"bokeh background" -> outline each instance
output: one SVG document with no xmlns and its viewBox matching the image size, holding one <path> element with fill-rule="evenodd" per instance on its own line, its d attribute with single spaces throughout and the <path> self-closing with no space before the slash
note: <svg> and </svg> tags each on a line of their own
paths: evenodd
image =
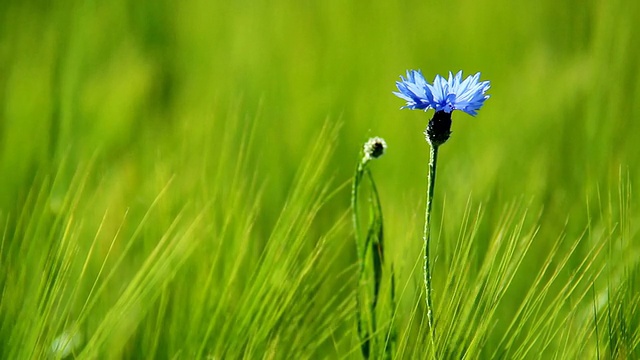
<svg viewBox="0 0 640 360">
<path fill-rule="evenodd" d="M 349 182 L 363 143 L 371 136 L 384 136 L 389 146 L 387 154 L 371 166 L 381 193 L 389 252 L 396 263 L 401 281 L 419 293 L 421 232 L 429 148 L 421 134 L 431 114 L 399 109 L 404 103 L 393 95 L 396 80 L 408 69 L 421 69 L 427 79 L 463 69 L 466 76 L 481 71 L 483 80 L 491 80 L 490 98 L 476 117 L 454 113 L 452 138 L 440 151 L 436 197 L 435 225 L 443 240 L 439 251 L 447 251 L 447 241 L 455 242 L 466 209 L 483 209 L 477 244 L 494 234 L 501 215 L 514 204 L 529 215 L 527 228 L 540 229 L 521 268 L 535 274 L 558 238 L 577 238 L 588 227 L 614 229 L 624 215 L 622 230 L 630 268 L 637 248 L 638 210 L 627 189 L 637 189 L 640 167 L 640 27 L 640 2 L 627 0 L 548 1 L 518 2 L 504 0 L 408 1 L 200 1 L 2 1 L 0 7 L 0 210 L 5 226 L 3 265 L 5 292 L 14 291 L 4 300 L 2 336 L 8 345 L 25 339 L 39 344 L 64 328 L 77 305 L 70 305 L 61 322 L 38 337 L 18 337 L 8 324 L 21 319 L 19 300 L 27 302 L 30 287 L 15 276 L 29 273 L 20 264 L 26 247 L 32 254 L 70 236 L 59 216 L 73 216 L 79 255 L 88 253 L 97 233 L 106 235 L 97 259 L 107 253 L 109 241 L 124 222 L 125 234 L 135 234 L 141 223 L 144 241 L 121 249 L 128 255 L 110 282 L 128 284 L 178 215 L 188 225 L 206 208 L 204 237 L 232 239 L 217 248 L 226 265 L 220 265 L 219 279 L 235 278 L 234 296 L 245 297 L 258 265 L 227 273 L 239 253 L 248 265 L 261 258 L 292 195 L 297 171 L 304 164 L 326 169 L 312 181 L 336 192 L 325 200 L 301 238 L 315 240 L 337 225 L 343 245 L 337 246 L 317 298 L 333 293 L 357 260 L 348 224 Z M 123 356 L 145 352 L 153 342 L 142 335 L 151 325 L 130 326 L 118 351 Z M 209 255 L 204 247 L 179 261 L 190 271 L 178 279 L 198 279 Z M 311 352 L 321 358 L 333 347 L 342 356 L 357 356 L 357 349 L 321 338 Z M 31 216 L 42 216 L 50 231 L 39 237 L 20 227 Z M 165 284 L 167 299 L 190 297 L 190 286 Z M 159 214 L 144 221 L 149 208 L 164 190 Z M 179 338 L 173 324 L 181 317 L 166 316 L 167 338 Z M 96 308 L 107 312 L 120 294 L 116 290 Z M 179 342 L 163 341 L 165 354 L 179 353 Z M 351 335 L 348 317 L 334 328 Z M 526 289 L 531 280 L 524 276 L 514 289 Z M 38 264 L 46 264 L 46 256 L 28 255 Z M 83 300 L 91 289 L 90 282 L 79 289 Z M 321 156 L 308 155 L 319 140 Z M 98 274 L 101 261 L 88 267 Z M 304 244 L 300 253 L 310 252 L 313 246 Z M 515 296 L 506 313 L 522 299 Z M 33 265 L 33 277 L 45 270 Z M 34 200 L 42 189 L 47 200 Z M 100 321 L 86 325 L 91 333 Z M 233 243 L 236 236 L 252 240 Z M 162 315 L 153 320 L 163 325 Z"/>
<path fill-rule="evenodd" d="M 583 189 L 597 183 L 605 184 L 621 165 L 631 168 L 640 151 L 635 144 L 638 85 L 634 2 L 578 2 L 515 4 L 510 2 L 390 3 L 350 4 L 339 2 L 188 2 L 183 4 L 112 2 L 108 4 L 67 2 L 60 4 L 9 2 L 2 4 L 2 166 L 6 184 L 2 189 L 5 208 L 13 204 L 17 192 L 29 184 L 34 172 L 68 155 L 75 159 L 92 155 L 97 148 L 114 163 L 136 148 L 152 152 L 164 138 L 176 136 L 176 127 L 193 127 L 220 132 L 232 123 L 256 123 L 256 147 L 267 149 L 256 166 L 267 169 L 276 183 L 289 176 L 326 119 L 343 124 L 335 150 L 344 161 L 333 162 L 340 178 L 349 176 L 358 147 L 370 135 L 384 136 L 390 145 L 390 159 L 380 164 L 387 199 L 416 196 L 423 188 L 427 148 L 421 134 L 429 115 L 397 110 L 402 102 L 390 94 L 399 75 L 409 68 L 421 68 L 427 78 L 461 69 L 470 74 L 481 71 L 483 79 L 492 80 L 491 99 L 479 117 L 455 116 L 454 139 L 443 152 L 441 192 L 466 198 L 470 192 L 481 199 L 497 191 L 508 198 L 526 193 L 550 201 L 583 198 Z M 274 185 L 275 197 L 285 193 Z"/>
</svg>

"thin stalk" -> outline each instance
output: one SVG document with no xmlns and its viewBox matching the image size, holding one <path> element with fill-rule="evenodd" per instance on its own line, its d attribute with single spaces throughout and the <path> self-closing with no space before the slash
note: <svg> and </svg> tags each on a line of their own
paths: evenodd
<svg viewBox="0 0 640 360">
<path fill-rule="evenodd" d="M 366 164 L 366 161 L 362 161 L 357 164 L 356 169 L 354 175 L 354 179 L 352 183 L 351 197 L 352 220 L 354 228 L 354 235 L 357 247 L 358 259 L 361 264 L 363 263 L 363 255 L 364 253 L 360 238 L 360 229 L 358 215 L 358 190 Z"/>
<path fill-rule="evenodd" d="M 382 156 L 387 146 L 383 138 L 375 137 L 366 142 L 363 148 L 363 157 L 356 167 L 352 185 L 351 200 L 352 217 L 358 256 L 358 288 L 356 292 L 356 311 L 357 329 L 362 354 L 365 359 L 372 357 L 376 358 L 380 357 L 376 352 L 380 343 L 377 338 L 377 321 L 376 310 L 380 293 L 382 279 L 384 256 L 382 210 L 378 191 L 371 173 L 367 167 L 369 160 Z M 361 236 L 359 203 L 358 198 L 360 187 L 366 176 L 370 184 L 369 207 L 368 205 L 369 218 L 365 237 Z M 370 287 L 366 281 L 369 276 L 366 265 L 369 255 L 371 251 L 372 263 L 373 289 L 372 294 Z"/>
<path fill-rule="evenodd" d="M 431 342 L 435 349 L 435 335 L 436 333 L 434 324 L 431 275 L 431 264 L 430 245 L 431 231 L 430 231 L 432 207 L 436 176 L 436 170 L 438 150 L 438 145 L 431 144 L 427 193 L 427 202 L 425 214 L 425 220 L 423 237 L 424 243 L 424 282 L 426 294 L 427 318 L 430 331 Z"/>
<path fill-rule="evenodd" d="M 358 335 L 361 341 L 361 351 L 364 358 L 368 359 L 370 355 L 371 340 L 369 337 L 369 332 L 363 318 L 362 309 L 362 300 L 360 292 L 364 281 L 365 262 L 368 245 L 369 235 L 366 239 L 366 243 L 363 244 L 360 235 L 360 231 L 358 201 L 358 192 L 360 184 L 363 178 L 364 171 L 368 162 L 365 159 L 357 164 L 352 185 L 351 198 L 352 219 L 354 227 L 354 235 L 357 248 L 357 252 L 359 265 L 358 278 L 358 289 L 356 292 L 356 313 L 357 329 Z"/>
</svg>

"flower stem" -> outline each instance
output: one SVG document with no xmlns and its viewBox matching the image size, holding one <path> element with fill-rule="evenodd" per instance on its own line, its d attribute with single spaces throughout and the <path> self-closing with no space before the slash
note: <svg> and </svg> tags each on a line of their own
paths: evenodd
<svg viewBox="0 0 640 360">
<path fill-rule="evenodd" d="M 430 247 L 431 229 L 430 231 L 432 206 L 434 194 L 438 148 L 440 146 L 431 143 L 429 170 L 427 193 L 427 202 L 425 214 L 425 220 L 423 237 L 424 243 L 424 282 L 426 294 L 427 318 L 430 331 L 432 346 L 435 344 L 435 330 L 433 310 L 431 273 L 431 262 Z"/>
<path fill-rule="evenodd" d="M 354 234 L 356 242 L 358 255 L 358 259 L 361 263 L 363 260 L 362 255 L 364 246 L 362 244 L 359 236 L 360 232 L 360 228 L 358 216 L 358 190 L 364 171 L 367 162 L 362 161 L 357 164 L 352 184 L 351 195 L 351 200 L 352 220 L 354 228 Z"/>
<path fill-rule="evenodd" d="M 360 348 L 364 359 L 379 358 L 384 354 L 385 358 L 392 358 L 392 350 L 395 344 L 395 336 L 387 342 L 382 341 L 378 330 L 377 317 L 379 311 L 378 307 L 383 276 L 384 254 L 384 237 L 382 209 L 378 190 L 371 172 L 367 167 L 369 161 L 383 155 L 386 148 L 385 140 L 377 136 L 368 140 L 363 147 L 363 157 L 357 165 L 354 174 L 351 192 L 351 211 L 358 256 L 358 287 L 355 295 L 356 303 L 356 317 L 357 333 L 360 340 Z M 365 232 L 366 236 L 362 236 L 360 227 L 359 194 L 360 187 L 367 179 L 369 183 L 368 221 Z M 395 301 L 394 289 L 391 288 L 391 304 Z M 371 252 L 371 264 L 367 265 L 368 257 Z M 372 277 L 373 279 L 373 290 L 368 280 Z M 389 324 L 389 333 L 393 333 L 393 327 Z M 395 280 L 392 273 L 391 277 L 392 287 Z M 395 308 L 391 308 L 392 314 Z"/>
<path fill-rule="evenodd" d="M 365 260 L 368 244 L 364 243 L 360 236 L 359 212 L 358 205 L 358 192 L 368 161 L 364 159 L 357 164 L 353 179 L 351 195 L 351 203 L 352 217 L 358 260 L 358 289 L 356 292 L 356 312 L 357 330 L 361 343 L 361 351 L 365 359 L 369 359 L 370 353 L 371 341 L 369 333 L 369 329 L 365 321 L 362 311 L 362 306 L 363 300 L 360 293 L 363 285 L 365 272 Z"/>
</svg>

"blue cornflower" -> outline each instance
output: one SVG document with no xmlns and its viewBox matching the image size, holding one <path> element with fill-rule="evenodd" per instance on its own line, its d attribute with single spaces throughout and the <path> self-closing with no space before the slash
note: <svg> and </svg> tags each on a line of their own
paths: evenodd
<svg viewBox="0 0 640 360">
<path fill-rule="evenodd" d="M 490 97 L 484 93 L 490 88 L 490 81 L 485 81 L 479 82 L 480 72 L 468 77 L 462 82 L 462 71 L 460 71 L 454 76 L 450 71 L 448 80 L 439 75 L 435 77 L 433 84 L 429 84 L 424 78 L 420 70 L 408 70 L 406 79 L 401 76 L 401 81 L 395 82 L 399 92 L 394 92 L 395 95 L 407 101 L 407 104 L 401 108 L 418 109 L 434 109 L 436 112 L 443 111 L 450 114 L 453 110 L 461 110 L 473 116 L 475 116 L 486 100 Z"/>
</svg>

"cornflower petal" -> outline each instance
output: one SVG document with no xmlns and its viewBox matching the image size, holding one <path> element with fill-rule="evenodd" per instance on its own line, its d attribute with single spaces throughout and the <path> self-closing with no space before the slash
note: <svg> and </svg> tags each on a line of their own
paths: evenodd
<svg viewBox="0 0 640 360">
<path fill-rule="evenodd" d="M 407 104 L 401 108 L 418 109 L 428 109 L 430 101 L 428 100 L 433 97 L 428 91 L 427 86 L 426 88 L 427 83 L 422 74 L 419 70 L 408 70 L 405 78 L 401 76 L 401 81 L 397 81 L 396 84 L 399 92 L 394 92 L 395 95 L 405 100 Z"/>
</svg>

